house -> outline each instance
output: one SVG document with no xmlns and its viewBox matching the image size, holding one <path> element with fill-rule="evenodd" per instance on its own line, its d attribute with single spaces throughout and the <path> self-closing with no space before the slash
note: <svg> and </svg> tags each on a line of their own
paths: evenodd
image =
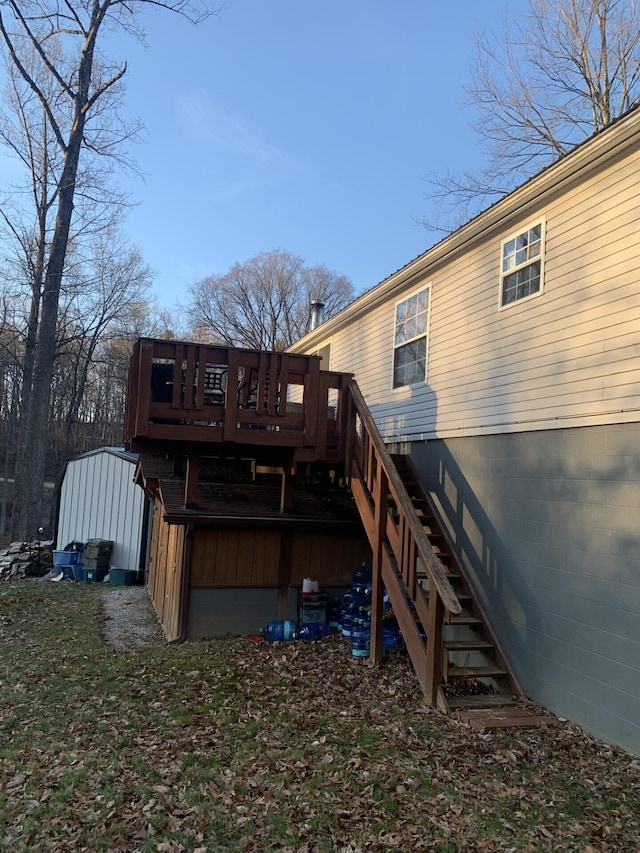
<svg viewBox="0 0 640 853">
<path fill-rule="evenodd" d="M 389 451 L 408 455 L 458 561 L 526 696 L 600 737 L 640 754 L 640 241 L 640 109 L 635 109 L 553 164 L 310 332 L 290 349 L 291 354 L 321 355 L 323 369 L 352 373 Z"/>
<path fill-rule="evenodd" d="M 138 456 L 120 448 L 107 446 L 88 452 L 67 462 L 62 484 L 56 539 L 59 550 L 74 541 L 85 542 L 90 539 L 112 540 L 111 566 L 137 571 L 141 580 L 146 566 L 150 509 L 150 504 L 140 489 L 133 483 Z"/>
</svg>

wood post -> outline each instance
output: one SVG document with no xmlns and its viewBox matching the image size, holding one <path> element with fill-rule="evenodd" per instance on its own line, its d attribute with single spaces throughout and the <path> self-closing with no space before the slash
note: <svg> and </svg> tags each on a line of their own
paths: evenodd
<svg viewBox="0 0 640 853">
<path fill-rule="evenodd" d="M 382 638 L 383 594 L 382 567 L 382 555 L 385 538 L 387 519 L 386 495 L 388 490 L 388 482 L 386 474 L 380 466 L 375 486 L 374 511 L 375 545 L 372 549 L 373 553 L 372 578 L 372 603 L 370 649 L 370 661 L 375 664 L 381 662 L 383 653 Z"/>
<path fill-rule="evenodd" d="M 200 467 L 200 456 L 188 455 L 187 460 L 185 486 L 185 509 L 192 509 L 197 507 L 199 473 Z"/>
<path fill-rule="evenodd" d="M 230 442 L 235 442 L 237 439 L 237 409 L 238 405 L 237 392 L 237 388 L 239 361 L 239 353 L 237 349 L 228 349 L 228 358 L 227 385 L 225 399 L 224 426 L 224 440 Z"/>
<path fill-rule="evenodd" d="M 277 614 L 278 619 L 288 619 L 289 592 L 289 588 L 291 577 L 293 547 L 292 534 L 287 530 L 282 530 L 280 534 L 279 562 L 278 567 L 278 591 Z"/>
<path fill-rule="evenodd" d="M 144 340 L 139 347 L 139 361 L 138 384 L 135 395 L 132 400 L 132 405 L 135 410 L 135 436 L 146 436 L 148 433 L 150 410 L 152 375 L 153 343 Z"/>
<path fill-rule="evenodd" d="M 292 510 L 294 507 L 294 477 L 289 467 L 288 466 L 283 469 L 281 484 L 280 512 L 284 512 L 286 510 Z"/>
<path fill-rule="evenodd" d="M 426 672 L 424 686 L 425 698 L 430 705 L 436 705 L 438 690 L 442 682 L 443 650 L 443 640 L 442 636 L 444 615 L 444 605 L 435 588 L 430 591 L 429 602 L 429 616 L 427 629 Z"/>
</svg>

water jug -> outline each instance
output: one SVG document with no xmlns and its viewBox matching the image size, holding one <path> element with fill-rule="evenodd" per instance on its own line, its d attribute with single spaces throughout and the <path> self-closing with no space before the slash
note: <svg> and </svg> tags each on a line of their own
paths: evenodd
<svg viewBox="0 0 640 853">
<path fill-rule="evenodd" d="M 340 598 L 334 596 L 327 602 L 327 618 L 330 628 L 336 629 L 340 631 L 342 630 L 342 606 Z"/>
<path fill-rule="evenodd" d="M 342 635 L 348 637 L 351 633 L 354 617 L 358 614 L 362 602 L 362 598 L 360 592 L 352 586 L 342 597 Z"/>
<path fill-rule="evenodd" d="M 297 638 L 307 642 L 316 639 L 328 636 L 330 633 L 330 628 L 327 622 L 318 622 L 316 623 L 309 623 L 300 625 L 297 632 Z"/>
<path fill-rule="evenodd" d="M 352 577 L 352 584 L 354 585 L 360 583 L 371 583 L 372 576 L 370 569 L 368 569 L 366 562 L 362 562 L 359 568 L 354 571 Z"/>
<path fill-rule="evenodd" d="M 370 644 L 371 622 L 370 616 L 361 610 L 354 620 L 351 635 L 351 648 L 353 657 L 370 657 Z"/>
<path fill-rule="evenodd" d="M 266 628 L 260 629 L 260 633 L 268 642 L 283 641 L 290 641 L 297 638 L 297 622 L 294 620 L 271 620 Z"/>
<path fill-rule="evenodd" d="M 362 604 L 370 605 L 372 598 L 372 588 L 371 581 L 360 581 L 353 584 L 351 588 L 359 597 Z"/>
<path fill-rule="evenodd" d="M 383 649 L 399 649 L 403 647 L 404 641 L 400 629 L 396 620 L 395 619 L 383 620 L 382 637 Z"/>
</svg>

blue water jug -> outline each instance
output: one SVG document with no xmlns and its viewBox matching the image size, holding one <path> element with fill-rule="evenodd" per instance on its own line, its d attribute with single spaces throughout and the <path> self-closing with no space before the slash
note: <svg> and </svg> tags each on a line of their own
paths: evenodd
<svg viewBox="0 0 640 853">
<path fill-rule="evenodd" d="M 372 586 L 370 580 L 353 583 L 351 589 L 359 596 L 361 604 L 370 604 L 372 599 Z"/>
<path fill-rule="evenodd" d="M 354 571 L 352 577 L 352 585 L 360 583 L 371 583 L 372 575 L 370 570 L 367 566 L 367 562 L 362 562 L 359 568 Z"/>
<path fill-rule="evenodd" d="M 296 639 L 298 626 L 296 620 L 271 620 L 266 628 L 260 629 L 260 633 L 268 642 L 285 641 L 290 641 Z"/>
<path fill-rule="evenodd" d="M 340 597 L 334 597 L 327 603 L 327 621 L 332 629 L 342 630 L 342 605 Z"/>
<path fill-rule="evenodd" d="M 354 618 L 358 614 L 362 601 L 362 597 L 360 593 L 355 587 L 351 587 L 342 597 L 342 632 L 343 636 L 350 637 Z"/>
<path fill-rule="evenodd" d="M 354 619 L 351 637 L 351 648 L 353 657 L 370 657 L 370 651 L 371 619 L 362 609 L 358 615 Z"/>
<path fill-rule="evenodd" d="M 403 647 L 404 641 L 396 619 L 390 619 L 383 621 L 382 634 L 382 644 L 384 649 L 399 649 Z"/>
<path fill-rule="evenodd" d="M 306 623 L 299 626 L 297 633 L 298 640 L 309 641 L 328 636 L 331 630 L 329 624 L 326 622 L 319 622 L 317 623 Z"/>
</svg>

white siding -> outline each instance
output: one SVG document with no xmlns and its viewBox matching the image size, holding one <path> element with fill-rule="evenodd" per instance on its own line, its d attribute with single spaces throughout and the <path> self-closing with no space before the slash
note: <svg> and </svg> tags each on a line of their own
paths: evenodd
<svg viewBox="0 0 640 853">
<path fill-rule="evenodd" d="M 386 439 L 405 440 L 627 422 L 640 420 L 640 244 L 636 238 L 640 228 L 640 154 L 636 151 L 567 188 L 545 203 L 529 207 L 491 231 L 473 248 L 437 269 L 426 266 L 422 280 L 407 282 L 406 294 L 414 291 L 419 284 L 432 286 L 427 382 L 424 386 L 392 390 L 394 304 L 401 295 L 396 291 L 387 303 L 371 310 L 348 327 L 332 333 L 332 370 L 353 371 Z M 499 310 L 500 241 L 519 228 L 544 217 L 546 221 L 546 240 L 544 292 L 539 296 Z"/>
<path fill-rule="evenodd" d="M 110 565 L 126 569 L 137 569 L 139 565 L 145 498 L 143 491 L 133 483 L 135 463 L 106 449 L 69 461 L 62 486 L 57 539 L 57 546 L 63 549 L 69 542 L 98 538 L 114 541 L 114 547 Z"/>
</svg>

